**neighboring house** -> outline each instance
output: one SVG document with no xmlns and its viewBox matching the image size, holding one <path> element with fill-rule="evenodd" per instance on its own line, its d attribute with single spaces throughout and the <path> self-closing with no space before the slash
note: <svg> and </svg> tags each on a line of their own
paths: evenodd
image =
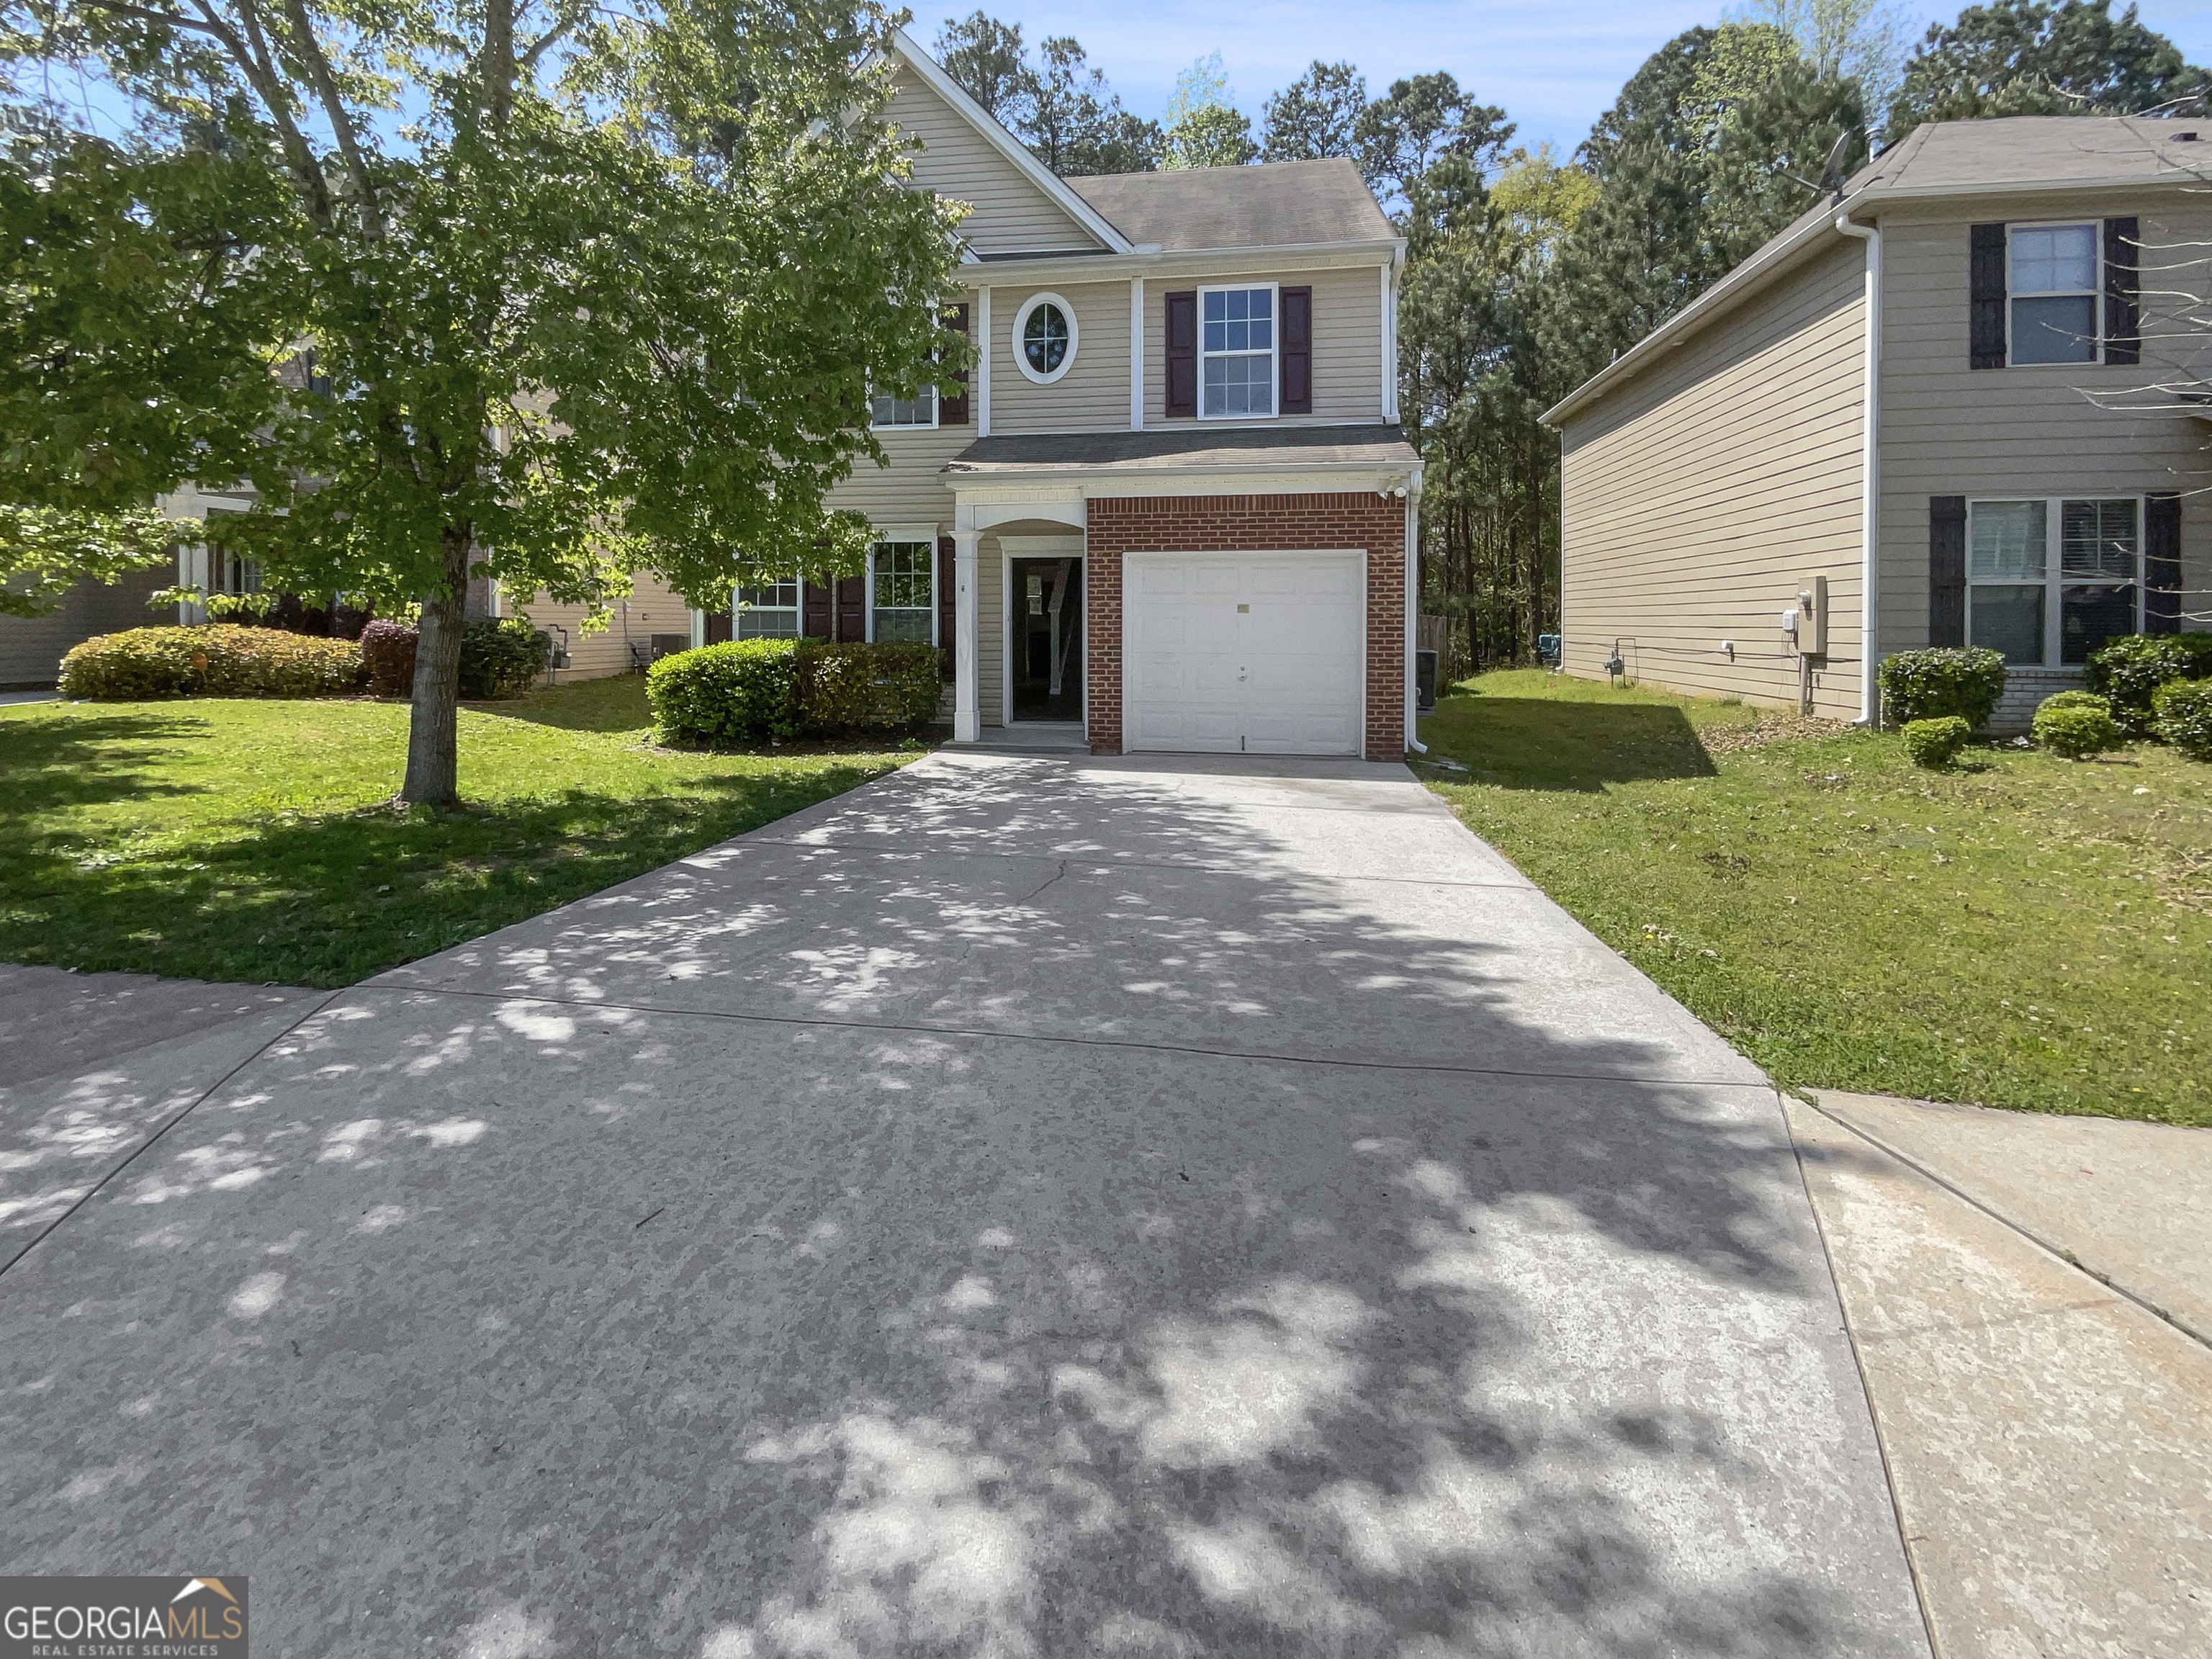
<svg viewBox="0 0 2212 1659">
<path fill-rule="evenodd" d="M 1923 125 L 1543 417 L 1562 433 L 1562 626 L 1567 672 L 1604 678 L 1610 665 L 1649 685 L 1810 708 L 1846 720 L 1875 715 L 1874 667 L 1883 655 L 1930 645 L 1989 645 L 2011 664 L 1999 729 L 2018 729 L 2040 698 L 2080 680 L 2087 655 L 2114 635 L 2203 626 L 2212 592 L 2212 460 L 2206 453 L 2212 368 L 2200 319 L 2212 238 L 2212 124 L 2138 118 L 2016 118 Z"/>
<path fill-rule="evenodd" d="M 879 534 L 865 577 L 746 591 L 732 614 L 695 617 L 693 638 L 788 635 L 928 641 L 951 648 L 955 742 L 1012 726 L 1107 753 L 1143 749 L 1400 757 L 1412 732 L 1407 564 L 1421 467 L 1397 428 L 1394 310 L 1404 246 L 1349 161 L 1059 179 L 901 33 L 891 118 L 916 139 L 915 183 L 969 204 L 959 292 L 945 296 L 949 325 L 967 331 L 982 354 L 973 373 L 914 402 L 878 398 L 873 422 L 890 465 L 862 465 L 834 502 L 866 514 Z M 514 608 L 580 635 L 580 613 L 533 603 Z M 659 603 L 665 590 L 641 585 L 639 604 Z"/>
<path fill-rule="evenodd" d="M 170 586 L 174 577 L 166 563 L 130 574 L 111 586 L 86 581 L 72 586 L 54 610 L 32 618 L 0 615 L 0 691 L 52 688 L 57 683 L 61 659 L 74 646 L 98 635 L 151 625 L 163 619 L 148 607 L 151 595 Z"/>
</svg>

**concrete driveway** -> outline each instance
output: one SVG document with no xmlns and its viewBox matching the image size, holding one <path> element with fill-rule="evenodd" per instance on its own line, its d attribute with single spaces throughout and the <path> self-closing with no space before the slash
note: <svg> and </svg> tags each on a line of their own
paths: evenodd
<svg viewBox="0 0 2212 1659">
<path fill-rule="evenodd" d="M 0 1278 L 0 1559 L 11 1572 L 222 1572 L 250 1577 L 257 1655 L 1926 1655 L 1928 1648 L 1837 1297 L 1776 1099 L 1758 1073 L 1521 878 L 1396 766 L 1066 759 L 950 754 L 608 892 L 332 997 L 257 1006 L 115 1066 L 12 1086 L 0 1124 L 0 1261 L 38 1239 Z"/>
</svg>

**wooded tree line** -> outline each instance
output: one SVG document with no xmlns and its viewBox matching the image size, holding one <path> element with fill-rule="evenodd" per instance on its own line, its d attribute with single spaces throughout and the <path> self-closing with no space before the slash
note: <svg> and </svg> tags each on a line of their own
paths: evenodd
<svg viewBox="0 0 2212 1659">
<path fill-rule="evenodd" d="M 1558 627 L 1559 444 L 1538 416 L 1678 311 L 1869 159 L 1923 121 L 2014 114 L 2201 113 L 2212 76 L 2110 0 L 1995 0 L 1910 39 L 1900 12 L 1880 0 L 1756 0 L 1743 11 L 1670 40 L 1633 75 L 1571 158 L 1517 144 L 1508 116 L 1442 70 L 1395 82 L 1376 98 L 1352 63 L 1321 63 L 1265 100 L 1259 133 L 1231 106 L 1218 55 L 1186 70 L 1164 127 L 1127 116 L 1093 70 L 1071 145 L 1056 149 L 1036 111 L 1066 108 L 1050 85 L 1054 65 L 1085 61 L 1075 40 L 1048 40 L 1031 67 L 1018 27 L 976 14 L 946 26 L 938 48 L 949 70 L 1063 173 L 1342 156 L 1355 161 L 1410 241 L 1400 312 L 1401 409 L 1425 462 L 1423 611 L 1448 617 L 1454 671 L 1533 660 L 1537 635 Z"/>
</svg>

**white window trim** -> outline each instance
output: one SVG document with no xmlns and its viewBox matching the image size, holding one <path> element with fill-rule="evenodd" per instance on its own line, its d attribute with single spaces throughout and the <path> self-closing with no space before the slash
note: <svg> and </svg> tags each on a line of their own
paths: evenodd
<svg viewBox="0 0 2212 1659">
<path fill-rule="evenodd" d="M 1279 299 L 1280 284 L 1273 281 L 1245 281 L 1203 285 L 1197 289 L 1195 302 L 1197 337 L 1195 367 L 1197 418 L 1201 421 L 1249 422 L 1281 418 L 1281 374 L 1280 360 L 1282 323 Z M 1209 293 L 1251 291 L 1264 289 L 1271 293 L 1272 344 L 1267 354 L 1270 366 L 1269 383 L 1273 390 L 1270 411 L 1263 416 L 1247 412 L 1210 415 L 1206 412 L 1206 361 L 1210 355 L 1242 357 L 1258 355 L 1251 352 L 1207 353 L 1205 342 L 1205 299 Z"/>
<path fill-rule="evenodd" d="M 1076 362 L 1079 343 L 1079 324 L 1074 307 L 1060 295 L 1052 291 L 1042 291 L 1030 295 L 1016 309 L 1009 337 L 1012 355 L 1018 371 L 1033 384 L 1050 385 L 1064 378 Z M 1023 348 L 1024 331 L 1030 317 L 1038 307 L 1047 304 L 1055 305 L 1068 325 L 1068 346 L 1059 368 L 1048 374 L 1041 374 L 1032 368 Z"/>
<path fill-rule="evenodd" d="M 878 549 L 894 544 L 922 544 L 929 548 L 930 602 L 927 609 L 929 618 L 931 644 L 937 647 L 941 608 L 939 603 L 936 542 L 939 535 L 934 526 L 924 531 L 911 527 L 879 530 L 870 544 L 864 568 L 863 630 L 866 641 L 876 642 L 876 554 Z"/>
<path fill-rule="evenodd" d="M 927 388 L 930 400 L 931 417 L 927 422 L 879 422 L 875 419 L 873 411 L 874 394 L 871 398 L 870 429 L 877 431 L 916 431 L 937 429 L 940 424 L 942 398 L 938 388 L 933 385 Z"/>
<path fill-rule="evenodd" d="M 746 637 L 742 631 L 742 617 L 746 612 L 741 595 L 745 586 L 780 586 L 781 584 L 756 583 L 732 585 L 730 613 L 732 642 Z M 806 581 L 801 577 L 795 580 L 796 605 L 792 608 L 797 629 L 796 637 L 803 637 L 805 625 L 805 605 Z M 765 610 L 781 611 L 786 607 L 752 607 L 756 611 Z"/>
<path fill-rule="evenodd" d="M 2104 364 L 2108 320 L 2106 316 L 2104 246 L 2102 220 L 2060 219 L 2005 223 L 2005 317 L 2007 367 L 2032 370 L 2075 370 Z M 2094 328 L 2094 355 L 2089 360 L 2053 363 L 2016 362 L 2014 353 L 2018 334 L 2014 320 L 2014 302 L 2020 298 L 2080 297 L 2085 289 L 2025 291 L 2015 287 L 2013 266 L 2014 236 L 2017 231 L 2082 228 L 2090 229 L 2093 252 L 2093 287 L 2087 291 L 2092 300 L 2092 313 Z M 2033 499 L 2027 497 L 1991 498 L 1996 499 Z M 2091 499 L 2081 495 L 2064 499 Z M 2112 495 L 2094 499 L 2119 499 Z"/>
<path fill-rule="evenodd" d="M 2033 583 L 1991 580 L 1978 584 L 1972 572 L 1972 515 L 1975 507 L 2041 500 L 2046 507 L 2044 633 L 2042 659 L 2039 664 L 2014 664 L 2008 666 L 2052 670 L 2083 666 L 2063 664 L 2063 588 L 2067 586 L 2109 586 L 2113 579 L 2104 577 L 2065 577 L 2063 572 L 2063 505 L 2067 501 L 2133 500 L 2136 507 L 2136 572 L 2130 580 L 2135 589 L 2134 632 L 2142 633 L 2144 617 L 2146 497 L 2123 490 L 2102 493 L 2084 491 L 2041 497 L 2021 495 L 1969 496 L 1966 561 L 1965 637 L 1970 643 L 1974 638 L 1972 624 L 1973 591 L 1977 586 L 2024 586 Z"/>
</svg>

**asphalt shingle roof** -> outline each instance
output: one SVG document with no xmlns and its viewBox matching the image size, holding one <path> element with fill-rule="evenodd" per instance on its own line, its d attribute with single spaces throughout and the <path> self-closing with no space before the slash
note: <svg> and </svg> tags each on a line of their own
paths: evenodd
<svg viewBox="0 0 2212 1659">
<path fill-rule="evenodd" d="M 1396 235 L 1354 163 L 1340 159 L 1067 178 L 1066 184 L 1134 243 L 1158 243 L 1166 252 L 1389 240 Z"/>
<path fill-rule="evenodd" d="M 1418 465 L 1419 458 L 1397 426 L 1365 424 L 1230 428 L 1183 426 L 1161 429 L 994 436 L 979 439 L 945 465 L 945 472 L 970 473 L 1011 469 L 1066 468 L 1094 471 L 1155 470 L 1164 465 L 1197 469 L 1339 464 L 1386 466 Z"/>
</svg>

